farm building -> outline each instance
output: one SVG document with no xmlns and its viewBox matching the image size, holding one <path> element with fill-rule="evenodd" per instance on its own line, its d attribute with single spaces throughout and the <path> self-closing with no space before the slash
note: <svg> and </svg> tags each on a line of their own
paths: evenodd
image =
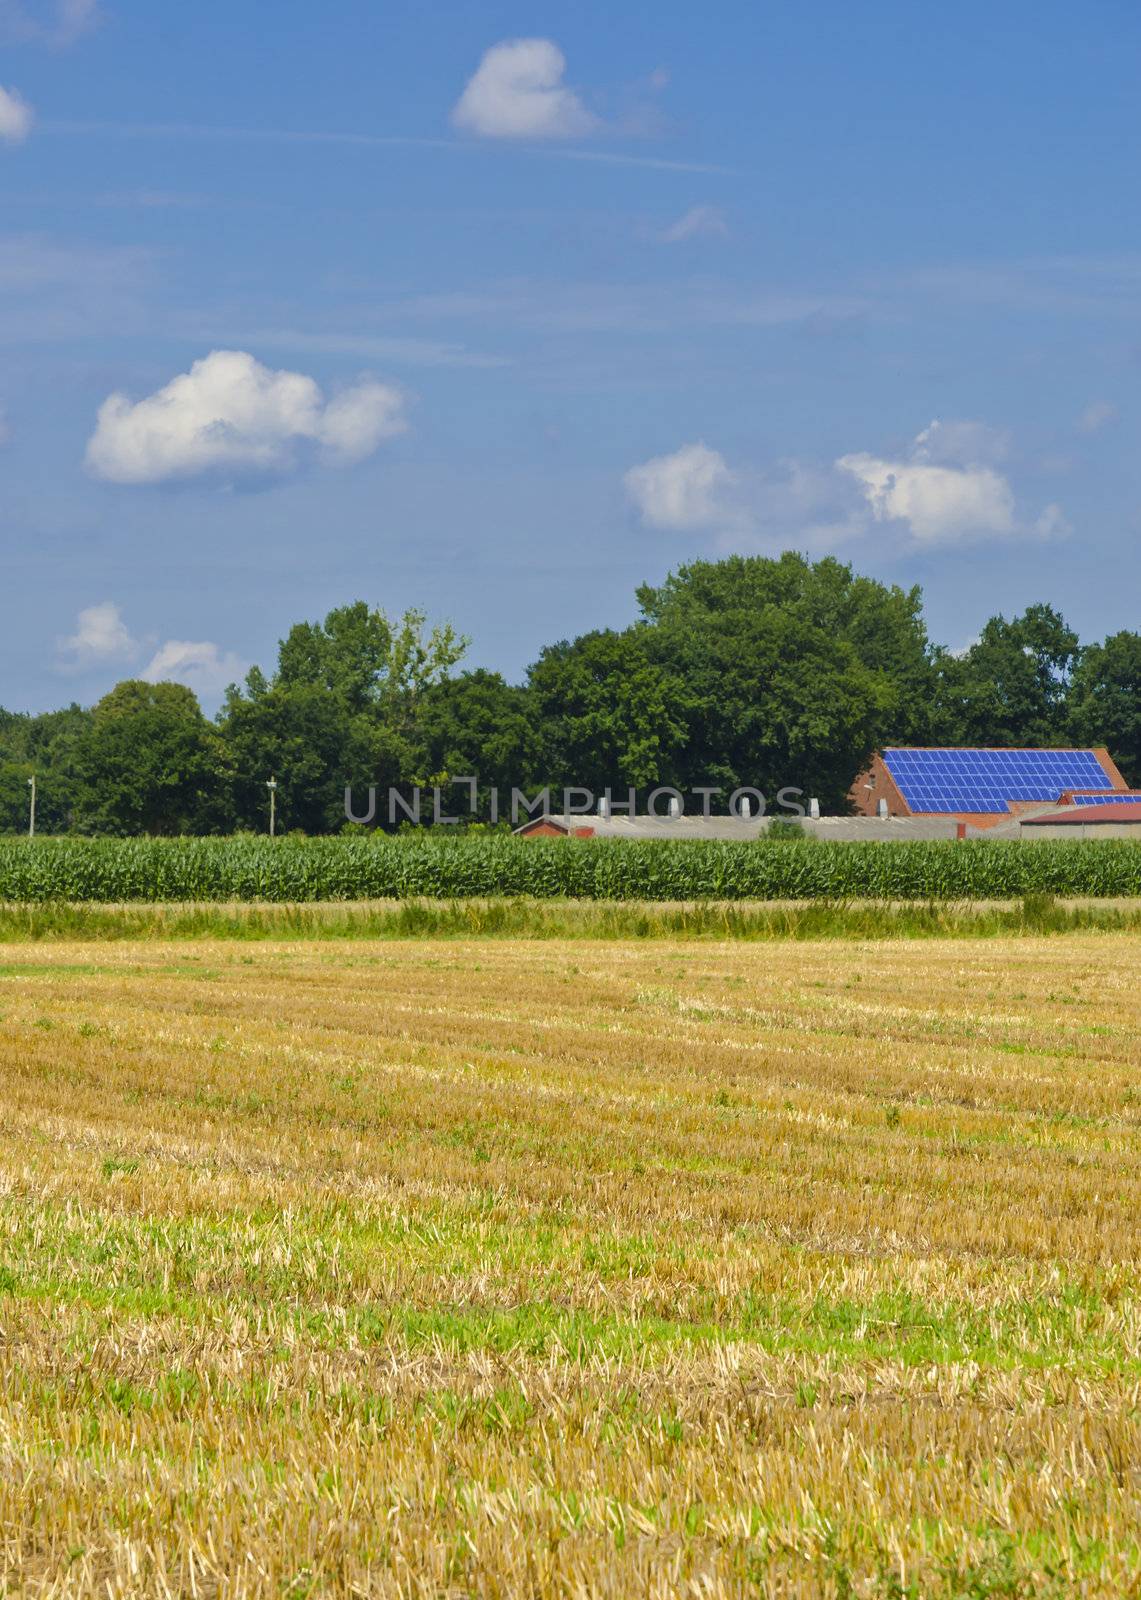
<svg viewBox="0 0 1141 1600">
<path fill-rule="evenodd" d="M 703 839 L 749 841 L 763 837 L 774 820 L 797 820 L 803 832 L 810 837 L 836 840 L 953 839 L 958 835 L 955 817 L 884 818 L 877 816 L 799 818 L 760 816 L 748 818 L 724 816 L 610 816 L 578 813 L 569 815 L 559 813 L 536 816 L 514 830 L 519 837 L 647 839 Z"/>
<path fill-rule="evenodd" d="M 1135 837 L 1141 840 L 1141 793 L 1126 793 L 1111 799 L 1102 798 L 1102 803 L 1088 803 L 1091 797 L 1079 797 L 1070 805 L 1042 810 L 1039 814 L 1019 817 L 1017 825 L 1020 836 L 1028 838 L 1121 837 Z"/>
<path fill-rule="evenodd" d="M 746 841 L 758 838 L 766 826 L 765 819 L 721 816 L 702 817 L 674 815 L 650 816 L 607 815 L 602 811 L 596 813 L 546 814 L 530 819 L 514 830 L 520 837 L 637 838 L 715 838 Z"/>
<path fill-rule="evenodd" d="M 1097 809 L 1098 802 L 1125 802 L 1136 798 L 1105 748 L 1055 749 L 892 747 L 878 753 L 850 791 L 851 806 L 861 815 L 894 817 L 951 816 L 974 827 L 989 828 L 1042 808 Z"/>
<path fill-rule="evenodd" d="M 982 833 L 997 838 L 1141 836 L 1141 790 L 1132 791 L 1104 747 L 1077 749 L 891 747 L 879 752 L 851 789 L 849 799 L 854 816 L 820 816 L 813 801 L 812 814 L 799 818 L 800 829 L 811 837 L 839 840 L 966 838 Z M 616 815 L 606 802 L 593 813 L 546 813 L 528 819 L 514 831 L 521 837 L 750 840 L 762 837 L 783 814 L 755 816 L 680 815 L 680 800 L 670 802 L 669 815 Z"/>
</svg>

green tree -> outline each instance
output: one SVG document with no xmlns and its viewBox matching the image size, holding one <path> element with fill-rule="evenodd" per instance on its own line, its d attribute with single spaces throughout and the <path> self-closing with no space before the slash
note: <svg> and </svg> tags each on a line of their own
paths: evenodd
<svg viewBox="0 0 1141 1600">
<path fill-rule="evenodd" d="M 30 790 L 28 784 L 34 768 L 30 762 L 15 760 L 8 757 L 0 757 L 0 834 L 25 833 L 28 827 Z"/>
<path fill-rule="evenodd" d="M 78 738 L 74 751 L 76 823 L 82 832 L 117 834 L 199 834 L 226 830 L 229 817 L 229 772 L 225 748 L 214 727 L 206 720 L 192 691 L 179 683 L 130 680 L 120 683 L 95 706 L 89 727 Z"/>
<path fill-rule="evenodd" d="M 1082 745 L 1106 745 L 1130 786 L 1141 787 L 1141 633 L 1124 630 L 1082 650 L 1070 687 L 1068 711 L 1071 738 Z"/>
<path fill-rule="evenodd" d="M 659 587 L 644 586 L 638 593 L 647 628 L 647 653 L 679 687 L 675 706 L 686 724 L 674 767 L 681 786 L 704 784 L 759 786 L 771 803 L 782 786 L 798 787 L 830 807 L 842 807 L 853 779 L 874 748 L 889 741 L 919 740 L 926 732 L 933 677 L 918 588 L 906 591 L 854 575 L 850 567 L 829 557 L 816 563 L 788 551 L 778 559 L 739 556 L 684 566 Z"/>
<path fill-rule="evenodd" d="M 936 665 L 938 676 L 934 725 L 938 742 L 957 745 L 1046 747 L 1062 745 L 1068 737 L 1067 698 L 1070 678 L 1079 654 L 1079 639 L 1053 607 L 1038 603 L 1010 621 L 998 615 L 987 621 L 978 640 L 961 657 L 939 652 Z"/>
<path fill-rule="evenodd" d="M 269 810 L 268 779 L 276 777 L 278 827 L 316 833 L 335 830 L 342 824 L 344 782 L 351 781 L 360 760 L 359 737 L 368 727 L 363 718 L 353 719 L 334 695 L 318 684 L 268 685 L 260 672 L 249 676 L 243 689 L 229 692 L 220 723 L 234 772 L 233 794 L 236 825 L 258 831 L 267 830 Z M 372 753 L 369 749 L 363 771 L 371 771 Z"/>
<path fill-rule="evenodd" d="M 609 786 L 646 788 L 672 780 L 686 734 L 686 685 L 665 665 L 652 658 L 650 632 L 642 625 L 621 632 L 599 631 L 545 648 L 529 673 L 529 684 L 541 741 L 541 779 L 556 786 L 581 785 L 599 793 Z"/>
<path fill-rule="evenodd" d="M 227 694 L 220 725 L 233 759 L 235 806 L 241 825 L 264 829 L 267 812 L 266 779 L 277 776 L 280 824 L 313 833 L 336 831 L 345 823 L 344 790 L 409 782 L 426 764 L 417 729 L 420 704 L 427 692 L 443 684 L 468 645 L 448 625 L 427 630 L 424 614 L 410 610 L 394 624 L 381 612 L 360 601 L 331 611 L 322 623 L 297 623 L 280 645 L 276 672 L 270 680 L 257 668 Z"/>
<path fill-rule="evenodd" d="M 29 777 L 35 774 L 37 781 L 37 832 L 61 833 L 70 826 L 74 809 L 75 778 L 72 758 L 77 741 L 91 723 L 91 713 L 74 704 L 68 707 L 34 716 L 0 711 L 0 832 L 24 833 L 28 827 Z"/>
<path fill-rule="evenodd" d="M 498 674 L 480 668 L 428 687 L 418 702 L 417 733 L 425 769 L 421 781 L 444 780 L 460 776 L 475 776 L 483 793 L 493 785 L 501 791 L 501 804 L 505 810 L 512 786 L 533 784 L 541 769 L 541 753 L 532 697 L 526 688 L 510 685 Z"/>
</svg>

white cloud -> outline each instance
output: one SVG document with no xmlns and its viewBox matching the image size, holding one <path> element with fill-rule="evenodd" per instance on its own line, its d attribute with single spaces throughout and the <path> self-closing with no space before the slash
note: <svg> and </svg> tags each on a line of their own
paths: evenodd
<svg viewBox="0 0 1141 1600">
<path fill-rule="evenodd" d="M 723 496 L 733 483 L 735 476 L 722 455 L 699 441 L 682 447 L 672 454 L 656 457 L 627 471 L 624 477 L 626 491 L 648 526 L 672 530 L 691 530 L 710 527 L 733 519 L 733 509 Z"/>
<path fill-rule="evenodd" d="M 487 50 L 451 115 L 455 126 L 483 137 L 543 139 L 574 138 L 588 133 L 598 125 L 576 94 L 562 83 L 566 63 L 562 51 L 550 39 L 534 38 L 503 41 Z"/>
<path fill-rule="evenodd" d="M 1051 502 L 1034 521 L 1018 515 L 1014 493 L 1006 477 L 982 458 L 999 459 L 1008 449 L 1006 435 L 981 423 L 935 421 L 922 431 L 899 458 L 852 452 L 829 465 L 786 458 L 768 466 L 747 463 L 731 467 L 722 454 L 699 441 L 630 469 L 624 476 L 625 489 L 647 526 L 680 531 L 709 531 L 722 549 L 763 550 L 795 546 L 816 552 L 834 551 L 868 536 L 875 522 L 892 524 L 919 546 L 931 547 L 973 538 L 1031 537 L 1062 538 L 1072 530 L 1061 507 Z"/>
<path fill-rule="evenodd" d="M 1005 479 L 990 468 L 958 468 L 884 460 L 865 453 L 854 453 L 840 458 L 835 465 L 859 480 L 875 521 L 906 521 L 914 538 L 921 544 L 934 544 L 974 534 L 1009 535 L 1015 531 L 1013 494 Z"/>
<path fill-rule="evenodd" d="M 361 460 L 373 453 L 384 439 L 404 431 L 407 425 L 403 416 L 403 395 L 395 388 L 368 378 L 345 390 L 326 403 L 318 422 L 315 436 L 334 461 L 348 463 Z"/>
<path fill-rule="evenodd" d="M 1109 402 L 1099 401 L 1087 406 L 1078 420 L 1077 425 L 1079 432 L 1092 435 L 1108 424 L 1116 420 L 1118 416 L 1117 408 Z"/>
<path fill-rule="evenodd" d="M 109 600 L 81 610 L 78 615 L 75 634 L 59 642 L 62 665 L 74 670 L 117 660 L 125 661 L 133 658 L 139 649 L 123 620 L 118 606 Z"/>
<path fill-rule="evenodd" d="M 31 108 L 16 90 L 0 87 L 0 140 L 10 143 L 21 143 L 27 136 L 33 123 L 33 113 Z"/>
<path fill-rule="evenodd" d="M 302 449 L 316 447 L 332 465 L 359 460 L 373 452 L 383 440 L 405 429 L 401 391 L 367 378 L 327 403 L 314 379 L 296 372 L 270 370 L 246 352 L 219 350 L 200 360 L 154 394 L 134 404 L 123 393 L 112 394 L 100 407 L 96 429 L 87 446 L 86 463 L 94 475 L 123 484 L 142 484 L 209 474 L 279 473 L 297 467 Z"/>
<path fill-rule="evenodd" d="M 699 442 L 629 470 L 624 479 L 627 492 L 647 525 L 675 531 L 708 531 L 721 551 L 777 552 L 793 542 L 800 548 L 821 553 L 837 550 L 867 532 L 868 518 L 864 500 L 846 476 L 829 467 L 789 458 L 764 468 L 752 465 L 731 468 L 722 454 Z"/>
<path fill-rule="evenodd" d="M 768 467 L 730 467 L 723 455 L 700 442 L 632 468 L 623 478 L 627 492 L 646 525 L 672 531 L 708 531 L 720 551 L 777 552 L 795 542 L 797 547 L 822 553 L 842 548 L 867 530 L 867 512 L 860 496 L 845 476 L 830 468 L 792 459 L 781 460 Z"/>
<path fill-rule="evenodd" d="M 170 640 L 160 646 L 142 674 L 144 680 L 153 683 L 161 681 L 176 681 L 188 686 L 201 696 L 211 698 L 222 694 L 228 686 L 244 677 L 248 665 L 232 652 L 223 651 L 214 643 L 207 641 L 188 641 Z"/>
<path fill-rule="evenodd" d="M 962 659 L 968 656 L 973 648 L 981 642 L 981 636 L 976 633 L 959 646 L 949 648 L 947 654 L 956 659 Z"/>
<path fill-rule="evenodd" d="M 239 657 L 208 641 L 167 640 L 159 645 L 154 634 L 140 640 L 131 634 L 116 603 L 106 600 L 79 611 L 75 634 L 59 641 L 58 664 L 61 671 L 72 673 L 128 664 L 137 660 L 144 651 L 154 652 L 140 675 L 146 682 L 173 681 L 185 683 L 206 699 L 219 697 L 230 684 L 244 677 L 249 665 Z"/>
<path fill-rule="evenodd" d="M 659 235 L 661 241 L 667 243 L 680 243 L 699 237 L 727 237 L 729 232 L 727 221 L 721 209 L 711 204 L 694 205 Z"/>
<path fill-rule="evenodd" d="M 1032 525 L 1017 518 L 1014 494 L 1006 477 L 989 464 L 1006 453 L 1005 436 L 979 423 L 942 423 L 936 420 L 918 435 L 902 459 L 892 459 L 861 452 L 843 456 L 835 463 L 838 469 L 851 475 L 859 484 L 875 521 L 905 523 L 917 544 L 930 546 L 980 537 L 1057 536 L 1068 529 L 1061 507 L 1049 505 Z"/>
</svg>

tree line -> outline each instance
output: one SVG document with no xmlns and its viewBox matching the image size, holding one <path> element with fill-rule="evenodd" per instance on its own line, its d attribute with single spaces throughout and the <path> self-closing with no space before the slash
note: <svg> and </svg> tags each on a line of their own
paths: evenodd
<svg viewBox="0 0 1141 1600">
<path fill-rule="evenodd" d="M 885 585 L 830 557 L 814 563 L 791 551 L 778 558 L 738 557 L 683 565 L 662 584 L 638 589 L 639 619 L 624 630 L 596 630 L 544 648 L 520 685 L 464 662 L 468 641 L 413 610 L 395 621 L 362 600 L 336 609 L 321 622 L 298 622 L 281 642 L 272 674 L 254 667 L 209 720 L 189 687 L 169 682 L 122 681 L 90 709 L 75 705 L 36 716 L 0 711 L 0 832 L 26 830 L 30 776 L 36 775 L 39 830 L 91 834 L 212 834 L 267 827 L 267 778 L 275 776 L 279 826 L 319 835 L 344 828 L 344 787 L 425 786 L 474 773 L 484 786 L 634 788 L 756 785 L 769 795 L 790 783 L 819 798 L 825 810 L 843 810 L 850 785 L 874 749 L 893 744 L 1056 746 L 1106 744 L 1130 783 L 1141 785 L 1141 633 L 1124 631 L 1085 646 L 1052 606 L 1035 604 L 1014 619 L 993 616 L 967 651 L 954 654 L 927 637 L 920 589 Z"/>
</svg>

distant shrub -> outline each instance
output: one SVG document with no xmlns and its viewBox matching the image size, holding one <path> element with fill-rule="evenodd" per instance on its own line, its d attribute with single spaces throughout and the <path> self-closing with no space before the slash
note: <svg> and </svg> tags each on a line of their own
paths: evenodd
<svg viewBox="0 0 1141 1600">
<path fill-rule="evenodd" d="M 782 817 L 776 817 L 771 820 L 764 836 L 767 842 L 796 842 L 807 841 L 808 837 L 799 821 L 792 818 Z"/>
</svg>

